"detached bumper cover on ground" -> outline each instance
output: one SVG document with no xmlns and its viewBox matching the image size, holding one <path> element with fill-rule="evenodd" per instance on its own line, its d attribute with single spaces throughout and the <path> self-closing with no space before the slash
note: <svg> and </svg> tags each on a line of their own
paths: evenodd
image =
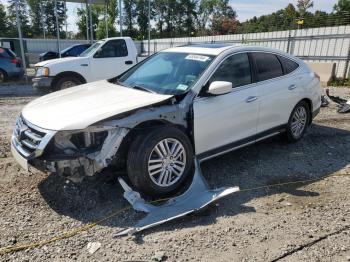
<svg viewBox="0 0 350 262">
<path fill-rule="evenodd" d="M 225 196 L 229 195 L 240 190 L 239 187 L 223 187 L 216 189 L 210 189 L 203 176 L 201 171 L 199 162 L 195 158 L 195 171 L 192 183 L 187 191 L 181 195 L 170 199 L 162 205 L 156 206 L 146 202 L 141 197 L 139 193 L 132 190 L 125 182 L 122 178 L 119 178 L 119 182 L 125 191 L 124 196 L 128 202 L 132 205 L 135 210 L 139 211 L 148 212 L 147 216 L 142 219 L 134 226 L 116 233 L 116 236 L 121 236 L 129 234 L 133 234 L 178 218 L 194 212 L 203 208 Z"/>
</svg>

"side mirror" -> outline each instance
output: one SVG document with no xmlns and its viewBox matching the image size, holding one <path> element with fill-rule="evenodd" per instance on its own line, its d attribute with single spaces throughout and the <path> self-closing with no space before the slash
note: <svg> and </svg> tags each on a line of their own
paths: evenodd
<svg viewBox="0 0 350 262">
<path fill-rule="evenodd" d="M 215 81 L 211 83 L 208 89 L 207 93 L 211 95 L 222 95 L 231 92 L 232 88 L 232 84 L 231 82 L 221 81 Z"/>
</svg>

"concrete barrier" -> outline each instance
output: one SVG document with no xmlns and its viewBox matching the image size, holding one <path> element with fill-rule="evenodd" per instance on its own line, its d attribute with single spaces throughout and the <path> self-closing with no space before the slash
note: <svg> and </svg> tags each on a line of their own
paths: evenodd
<svg viewBox="0 0 350 262">
<path fill-rule="evenodd" d="M 327 84 L 331 78 L 333 78 L 335 75 L 335 68 L 336 64 L 335 63 L 327 62 L 306 62 L 309 67 L 316 73 L 320 76 L 320 78 L 322 85 L 327 85 Z"/>
</svg>

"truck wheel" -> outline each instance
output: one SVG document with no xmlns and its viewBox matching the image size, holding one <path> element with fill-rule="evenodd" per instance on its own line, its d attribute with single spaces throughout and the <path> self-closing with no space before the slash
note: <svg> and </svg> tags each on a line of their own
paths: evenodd
<svg viewBox="0 0 350 262">
<path fill-rule="evenodd" d="M 309 105 L 304 101 L 300 101 L 294 108 L 291 114 L 287 125 L 287 129 L 285 133 L 285 137 L 288 142 L 296 142 L 302 138 L 305 133 L 310 122 L 310 112 Z"/>
<path fill-rule="evenodd" d="M 180 129 L 166 126 L 158 128 L 152 131 L 147 134 L 138 136 L 133 142 L 128 153 L 127 164 L 127 168 L 128 176 L 131 182 L 137 189 L 146 194 L 153 197 L 163 197 L 175 193 L 180 190 L 186 180 L 191 177 L 193 161 L 193 150 L 189 138 Z"/>
<path fill-rule="evenodd" d="M 75 86 L 82 84 L 81 80 L 78 78 L 74 76 L 65 76 L 63 77 L 62 77 L 56 82 L 55 87 L 56 90 L 62 90 Z"/>
<path fill-rule="evenodd" d="M 0 83 L 2 83 L 6 81 L 7 77 L 7 76 L 6 72 L 0 69 Z"/>
</svg>

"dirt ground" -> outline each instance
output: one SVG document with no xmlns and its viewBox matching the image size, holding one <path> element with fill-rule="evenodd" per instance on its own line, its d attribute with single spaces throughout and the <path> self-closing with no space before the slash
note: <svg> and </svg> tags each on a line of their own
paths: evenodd
<svg viewBox="0 0 350 262">
<path fill-rule="evenodd" d="M 202 163 L 202 171 L 212 187 L 235 185 L 248 189 L 272 184 L 311 179 L 317 179 L 317 181 L 238 192 L 222 200 L 204 211 L 146 231 L 136 236 L 115 238 L 114 234 L 124 227 L 133 225 L 142 214 L 129 210 L 75 236 L 36 248 L 0 255 L 1 261 L 150 261 L 155 260 L 178 261 L 350 261 L 350 176 L 344 175 L 350 173 L 350 114 L 337 114 L 335 104 L 331 103 L 328 108 L 323 108 L 303 140 L 295 144 L 286 144 L 277 137 Z M 38 172 L 31 173 L 21 170 L 10 154 L 10 138 L 15 118 L 26 104 L 38 95 L 28 86 L 7 85 L 0 88 L 0 248 L 17 244 L 32 243 L 48 239 L 70 230 L 105 217 L 115 211 L 128 206 L 127 202 L 122 198 L 122 190 L 115 180 L 107 179 L 108 174 L 103 174 L 98 177 L 76 185 L 57 176 Z M 101 248 L 91 255 L 86 249 L 89 242 L 101 242 Z M 350 89 L 332 89 L 333 94 L 350 95 Z M 337 176 L 324 177 L 333 174 Z"/>
</svg>

